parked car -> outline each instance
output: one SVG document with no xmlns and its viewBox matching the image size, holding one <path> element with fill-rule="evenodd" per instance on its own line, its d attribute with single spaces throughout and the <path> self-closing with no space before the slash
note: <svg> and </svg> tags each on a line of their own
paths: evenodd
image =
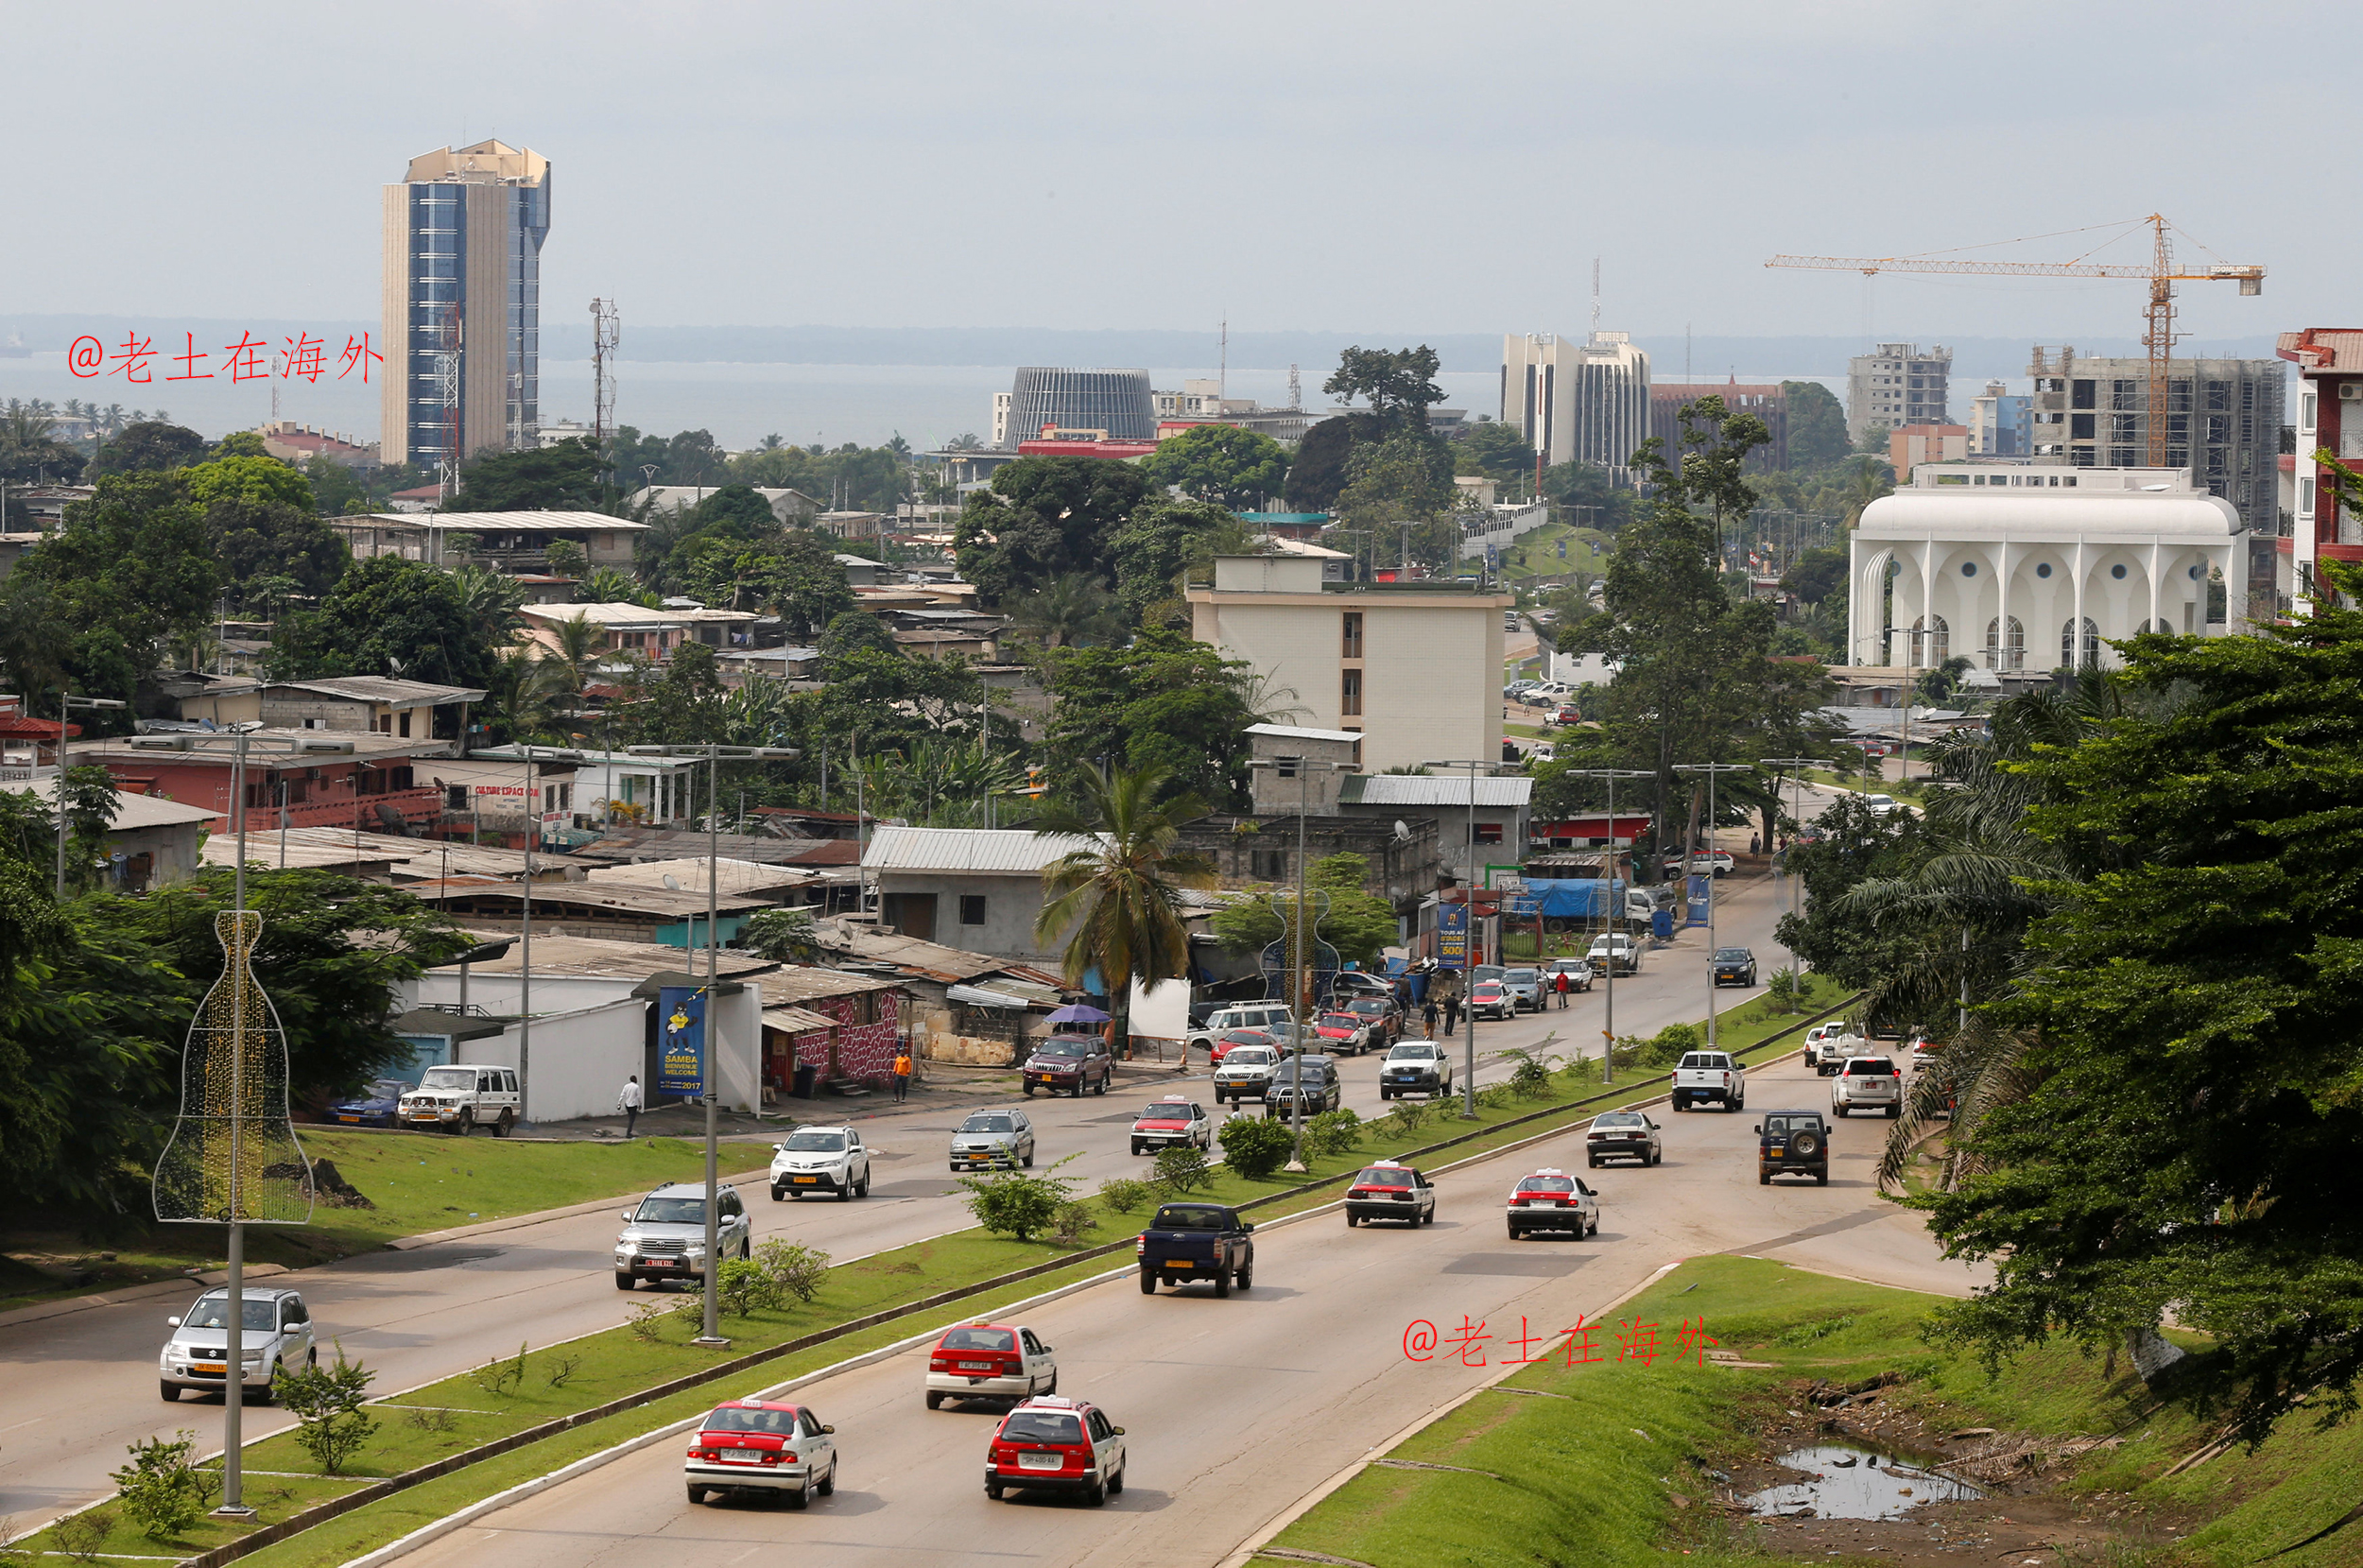
<svg viewBox="0 0 2363 1568">
<path fill-rule="evenodd" d="M 1902 1102 L 1902 1070 L 1891 1058 L 1875 1056 L 1850 1057 L 1832 1082 L 1832 1109 L 1837 1117 L 1846 1117 L 1857 1111 L 1882 1111 L 1889 1120 L 1900 1117 Z"/>
<path fill-rule="evenodd" d="M 1355 995 L 1369 995 L 1393 999 L 1396 994 L 1395 982 L 1388 977 L 1366 971 L 1347 970 L 1337 973 L 1332 981 L 1332 1001 L 1342 1002 Z"/>
<path fill-rule="evenodd" d="M 1342 1103 L 1342 1093 L 1333 1060 L 1325 1055 L 1307 1054 L 1301 1059 L 1302 1067 L 1301 1089 L 1298 1069 L 1300 1060 L 1292 1055 L 1278 1062 L 1265 1091 L 1265 1105 L 1268 1116 L 1293 1115 L 1300 1096 L 1303 1105 L 1303 1114 L 1306 1118 L 1336 1109 Z"/>
<path fill-rule="evenodd" d="M 1556 742 L 1539 739 L 1528 746 L 1526 752 L 1526 760 L 1533 762 L 1547 763 L 1556 761 Z"/>
<path fill-rule="evenodd" d="M 390 1128 L 396 1125 L 402 1098 L 413 1087 L 405 1079 L 378 1078 L 358 1095 L 332 1103 L 328 1118 L 337 1124 Z"/>
<path fill-rule="evenodd" d="M 1595 972 L 1606 971 L 1613 974 L 1635 974 L 1640 965 L 1640 947 L 1632 937 L 1625 932 L 1603 932 L 1594 938 L 1587 956 L 1588 961 Z"/>
<path fill-rule="evenodd" d="M 1361 1055 L 1370 1047 L 1370 1023 L 1354 1012 L 1331 1011 L 1319 1014 L 1315 1020 L 1314 1032 L 1323 1051 L 1336 1051 L 1341 1054 Z"/>
<path fill-rule="evenodd" d="M 1828 1184 L 1829 1131 L 1820 1112 L 1809 1111 L 1768 1111 L 1755 1129 L 1759 1137 L 1758 1183 L 1767 1185 L 1774 1175 L 1798 1174 L 1812 1175 L 1820 1186 Z"/>
<path fill-rule="evenodd" d="M 260 1397 L 268 1404 L 275 1370 L 312 1365 L 318 1362 L 313 1325 L 300 1291 L 247 1284 L 241 1288 L 241 1398 Z M 185 1313 L 166 1319 L 173 1332 L 159 1354 L 159 1378 L 163 1401 L 178 1404 L 182 1389 L 220 1392 L 228 1386 L 227 1337 L 230 1304 L 226 1288 L 203 1292 Z"/>
<path fill-rule="evenodd" d="M 1027 1058 L 1022 1070 L 1022 1091 L 1029 1098 L 1039 1088 L 1054 1094 L 1062 1091 L 1078 1098 L 1086 1092 L 1105 1094 L 1113 1077 L 1113 1060 L 1104 1042 L 1096 1036 L 1053 1035 L 1041 1042 Z"/>
<path fill-rule="evenodd" d="M 1268 1001 L 1232 1004 L 1214 1011 L 1203 1025 L 1193 1031 L 1186 1043 L 1192 1048 L 1202 1050 L 1209 1049 L 1214 1039 L 1234 1028 L 1262 1028 L 1285 1035 L 1294 1018 L 1290 1008 L 1285 1003 Z"/>
<path fill-rule="evenodd" d="M 1472 984 L 1489 980 L 1499 980 L 1506 972 L 1506 966 L 1492 964 L 1480 964 L 1473 967 L 1469 973 L 1469 978 Z"/>
<path fill-rule="evenodd" d="M 1695 875 L 1709 875 L 1720 879 L 1734 869 L 1735 859 L 1730 852 L 1717 850 L 1694 853 L 1688 864 L 1689 873 Z"/>
<path fill-rule="evenodd" d="M 1431 1042 L 1404 1042 L 1394 1046 L 1380 1067 L 1379 1091 L 1382 1101 L 1411 1094 L 1423 1094 L 1433 1099 L 1452 1093 L 1453 1068 L 1442 1047 Z"/>
<path fill-rule="evenodd" d="M 1059 1373 L 1051 1347 L 1027 1327 L 979 1320 L 947 1330 L 931 1351 L 924 1387 L 926 1407 L 934 1411 L 947 1399 L 995 1398 L 1024 1399 L 1038 1393 L 1056 1394 Z"/>
<path fill-rule="evenodd" d="M 1638 1159 L 1645 1167 L 1658 1165 L 1662 1161 L 1662 1130 L 1647 1114 L 1634 1111 L 1602 1112 L 1592 1121 L 1585 1135 L 1588 1164 L 1596 1169 L 1604 1161 L 1613 1159 Z"/>
<path fill-rule="evenodd" d="M 1561 703 L 1550 714 L 1551 721 L 1560 725 L 1571 725 L 1581 722 L 1581 712 L 1571 703 Z"/>
<path fill-rule="evenodd" d="M 1741 1065 L 1730 1054 L 1719 1051 L 1697 1051 L 1684 1054 L 1673 1074 L 1671 1100 L 1675 1111 L 1688 1111 L 1695 1104 L 1709 1102 L 1721 1104 L 1726 1111 L 1736 1112 L 1745 1107 L 1745 1075 Z"/>
<path fill-rule="evenodd" d="M 614 1246 L 613 1269 L 617 1289 L 632 1290 L 641 1280 L 703 1279 L 707 1271 L 705 1189 L 702 1182 L 674 1182 L 658 1187 L 634 1207 L 621 1212 L 626 1224 Z M 725 1184 L 719 1188 L 716 1205 L 716 1243 L 721 1258 L 750 1256 L 751 1223 L 736 1187 Z"/>
<path fill-rule="evenodd" d="M 1867 1042 L 1851 1021 L 1831 1021 L 1812 1025 L 1806 1032 L 1803 1057 L 1807 1065 L 1812 1066 L 1819 1077 L 1828 1077 L 1836 1073 L 1849 1057 L 1866 1054 Z"/>
<path fill-rule="evenodd" d="M 1161 1204 L 1149 1226 L 1135 1242 L 1142 1293 L 1152 1294 L 1160 1281 L 1173 1284 L 1200 1280 L 1213 1282 L 1216 1297 L 1228 1297 L 1234 1283 L 1241 1291 L 1251 1287 L 1254 1223 L 1241 1219 L 1234 1209 L 1214 1203 L 1185 1202 Z"/>
<path fill-rule="evenodd" d="M 1214 1077 L 1216 1102 L 1219 1105 L 1228 1100 L 1235 1104 L 1250 1098 L 1263 1100 L 1282 1053 L 1278 1047 L 1242 1044 L 1232 1048 L 1225 1056 Z"/>
<path fill-rule="evenodd" d="M 792 1193 L 800 1198 L 806 1193 L 834 1193 L 840 1201 L 868 1197 L 871 1175 L 870 1156 L 859 1132 L 850 1126 L 824 1127 L 811 1126 L 797 1128 L 785 1140 L 775 1144 L 770 1168 L 770 1189 L 773 1201 L 782 1201 Z"/>
<path fill-rule="evenodd" d="M 418 1088 L 403 1094 L 398 1111 L 402 1122 L 414 1128 L 436 1129 L 463 1137 L 479 1126 L 491 1127 L 495 1136 L 506 1136 L 521 1117 L 516 1072 L 508 1068 L 486 1065 L 455 1064 L 426 1068 Z"/>
<path fill-rule="evenodd" d="M 1489 979 L 1473 985 L 1465 1008 L 1471 1016 L 1503 1020 L 1515 1018 L 1516 1005 L 1513 995 L 1502 982 Z"/>
<path fill-rule="evenodd" d="M 991 1168 L 995 1166 L 1030 1167 L 1035 1158 L 1036 1139 L 1029 1120 L 1022 1111 L 978 1111 L 968 1116 L 953 1135 L 949 1156 L 950 1169 L 956 1173 L 971 1168 Z"/>
<path fill-rule="evenodd" d="M 1745 947 L 1728 947 L 1716 950 L 1712 961 L 1712 985 L 1717 989 L 1729 983 L 1751 988 L 1757 983 L 1757 963 L 1751 950 Z"/>
<path fill-rule="evenodd" d="M 1506 1213 L 1508 1235 L 1512 1241 L 1536 1231 L 1571 1231 L 1578 1241 L 1597 1232 L 1600 1219 L 1597 1197 L 1582 1180 L 1558 1169 L 1545 1167 L 1521 1179 L 1508 1199 Z"/>
<path fill-rule="evenodd" d="M 997 1500 L 1012 1490 L 1058 1490 L 1078 1494 L 1094 1508 L 1124 1490 L 1127 1462 L 1123 1427 L 1114 1424 L 1095 1405 L 1050 1395 L 1026 1400 L 1001 1421 L 989 1446 L 985 1481 L 987 1497 Z"/>
<path fill-rule="evenodd" d="M 1167 1096 L 1147 1106 L 1134 1121 L 1130 1134 L 1131 1155 L 1155 1154 L 1167 1147 L 1193 1146 L 1211 1153 L 1212 1123 L 1205 1111 L 1199 1105 L 1177 1096 Z"/>
<path fill-rule="evenodd" d="M 1592 990 L 1596 976 L 1589 959 L 1569 956 L 1550 958 L 1544 967 L 1544 976 L 1555 988 L 1557 977 L 1561 974 L 1567 974 L 1572 991 L 1580 992 Z"/>
<path fill-rule="evenodd" d="M 1363 1019 L 1370 1028 L 1369 1042 L 1373 1049 L 1389 1047 L 1401 1032 L 1401 1013 L 1391 995 L 1365 994 L 1352 997 L 1344 1003 L 1345 1009 Z"/>
<path fill-rule="evenodd" d="M 1211 1042 L 1208 1048 L 1211 1066 L 1220 1068 L 1232 1050 L 1242 1045 L 1258 1045 L 1279 1050 L 1283 1042 L 1282 1036 L 1271 1029 L 1232 1029 Z"/>
<path fill-rule="evenodd" d="M 714 1492 L 748 1492 L 778 1498 L 793 1510 L 806 1508 L 812 1497 L 832 1495 L 838 1472 L 833 1426 L 819 1422 L 806 1406 L 747 1399 L 716 1406 L 692 1436 L 683 1467 L 687 1502 L 699 1506 Z"/>
<path fill-rule="evenodd" d="M 1393 1161 L 1380 1161 L 1356 1174 L 1343 1202 L 1349 1229 L 1371 1219 L 1402 1220 L 1414 1227 L 1433 1223 L 1435 1215 L 1435 1187 L 1416 1169 Z"/>
<path fill-rule="evenodd" d="M 1542 974 L 1539 969 L 1521 967 L 1507 970 L 1499 983 L 1510 996 L 1513 1010 L 1538 1011 L 1544 1007 Z"/>
</svg>

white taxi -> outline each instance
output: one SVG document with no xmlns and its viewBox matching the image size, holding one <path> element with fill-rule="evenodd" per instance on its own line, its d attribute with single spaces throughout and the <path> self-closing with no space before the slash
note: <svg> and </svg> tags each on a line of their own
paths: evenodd
<svg viewBox="0 0 2363 1568">
<path fill-rule="evenodd" d="M 1506 1209 L 1508 1235 L 1512 1241 L 1535 1231 L 1572 1232 L 1578 1241 L 1597 1232 L 1599 1222 L 1598 1198 L 1582 1180 L 1559 1169 L 1545 1167 L 1522 1178 L 1509 1196 Z"/>
<path fill-rule="evenodd" d="M 687 1502 L 698 1506 L 712 1492 L 746 1492 L 778 1496 L 793 1510 L 806 1508 L 811 1497 L 833 1494 L 838 1466 L 832 1426 L 819 1422 L 807 1406 L 747 1399 L 716 1406 L 692 1435 L 684 1467 Z"/>
</svg>

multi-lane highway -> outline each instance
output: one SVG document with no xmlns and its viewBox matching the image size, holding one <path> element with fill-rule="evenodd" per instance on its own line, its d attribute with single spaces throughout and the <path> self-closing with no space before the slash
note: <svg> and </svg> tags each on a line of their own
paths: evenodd
<svg viewBox="0 0 2363 1568">
<path fill-rule="evenodd" d="M 615 1291 L 609 1264 L 618 1217 L 604 1210 L 400 1251 L 380 1252 L 305 1271 L 280 1282 L 304 1290 L 324 1345 L 334 1338 L 378 1371 L 377 1388 L 390 1391 L 452 1374 L 514 1350 L 521 1336 L 538 1345 L 617 1324 L 634 1299 Z M 0 1517 L 41 1520 L 103 1492 L 129 1442 L 184 1424 L 214 1431 L 219 1400 L 160 1403 L 153 1368 L 167 1317 L 182 1304 L 167 1298 L 112 1304 L 0 1327 L 0 1354 L 9 1394 L 0 1408 Z M 872 1196 L 865 1201 L 773 1204 L 753 1187 L 756 1238 L 784 1234 L 848 1259 L 971 1224 L 943 1161 L 952 1128 L 978 1100 L 870 1113 L 862 1121 L 876 1160 Z M 1166 1092 L 1189 1093 L 1212 1107 L 1210 1087 L 1203 1073 L 1124 1082 L 1104 1097 L 1025 1101 L 1040 1133 L 1041 1163 L 1078 1152 L 1063 1173 L 1080 1177 L 1087 1192 L 1107 1177 L 1146 1168 L 1128 1154 L 1127 1127 L 1142 1102 Z M 1642 974 L 1616 984 L 1616 1032 L 1644 1033 L 1703 1014 L 1707 999 L 1703 932 L 1694 931 L 1647 956 Z M 1496 1052 L 1558 1037 L 1550 1051 L 1585 1047 L 1596 1059 L 1607 997 L 1604 988 L 1535 1016 L 1478 1025 L 1480 1083 L 1506 1076 Z M 1717 919 L 1720 940 L 1755 946 L 1767 974 L 1784 958 L 1769 939 L 1779 894 L 1768 879 L 1727 882 Z M 1366 1116 L 1379 1114 L 1375 1057 L 1345 1060 L 1346 1102 Z M 278 1410 L 255 1406 L 246 1416 L 250 1437 L 287 1424 Z M 1719 1005 L 1736 1008 L 1753 993 L 1726 989 Z"/>
</svg>

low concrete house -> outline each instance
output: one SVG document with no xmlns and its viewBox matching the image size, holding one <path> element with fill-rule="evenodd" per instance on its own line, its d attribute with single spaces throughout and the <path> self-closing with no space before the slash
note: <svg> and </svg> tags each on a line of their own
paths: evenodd
<svg viewBox="0 0 2363 1568">
<path fill-rule="evenodd" d="M 964 950 L 1056 968 L 1058 944 L 1039 940 L 1032 930 L 1043 905 L 1041 875 L 1044 867 L 1089 841 L 1079 838 L 1040 836 L 1028 830 L 940 829 L 886 826 L 875 829 L 861 863 L 880 895 L 881 922 L 903 935 L 929 941 L 955 939 Z"/>
</svg>

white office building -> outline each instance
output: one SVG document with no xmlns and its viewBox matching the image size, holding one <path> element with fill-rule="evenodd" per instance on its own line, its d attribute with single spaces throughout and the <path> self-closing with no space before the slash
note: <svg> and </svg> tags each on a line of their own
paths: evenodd
<svg viewBox="0 0 2363 1568">
<path fill-rule="evenodd" d="M 2245 627 L 2248 557 L 2239 515 L 2230 502 L 2196 488 L 2185 469 L 2084 469 L 1985 463 L 1923 465 L 1913 470 L 1910 483 L 1866 508 L 1851 544 L 1850 663 L 1927 668 L 1958 654 L 1996 672 L 2037 672 L 2091 662 L 2113 668 L 2122 662 L 2109 644 L 2145 630 L 2220 635 Z"/>
<path fill-rule="evenodd" d="M 1549 334 L 1505 336 L 1499 418 L 1516 428 L 1549 466 L 1575 460 L 1605 469 L 1619 485 L 1636 482 L 1630 456 L 1650 432 L 1649 357 L 1621 332 L 1594 332 L 1585 343 Z"/>
</svg>

